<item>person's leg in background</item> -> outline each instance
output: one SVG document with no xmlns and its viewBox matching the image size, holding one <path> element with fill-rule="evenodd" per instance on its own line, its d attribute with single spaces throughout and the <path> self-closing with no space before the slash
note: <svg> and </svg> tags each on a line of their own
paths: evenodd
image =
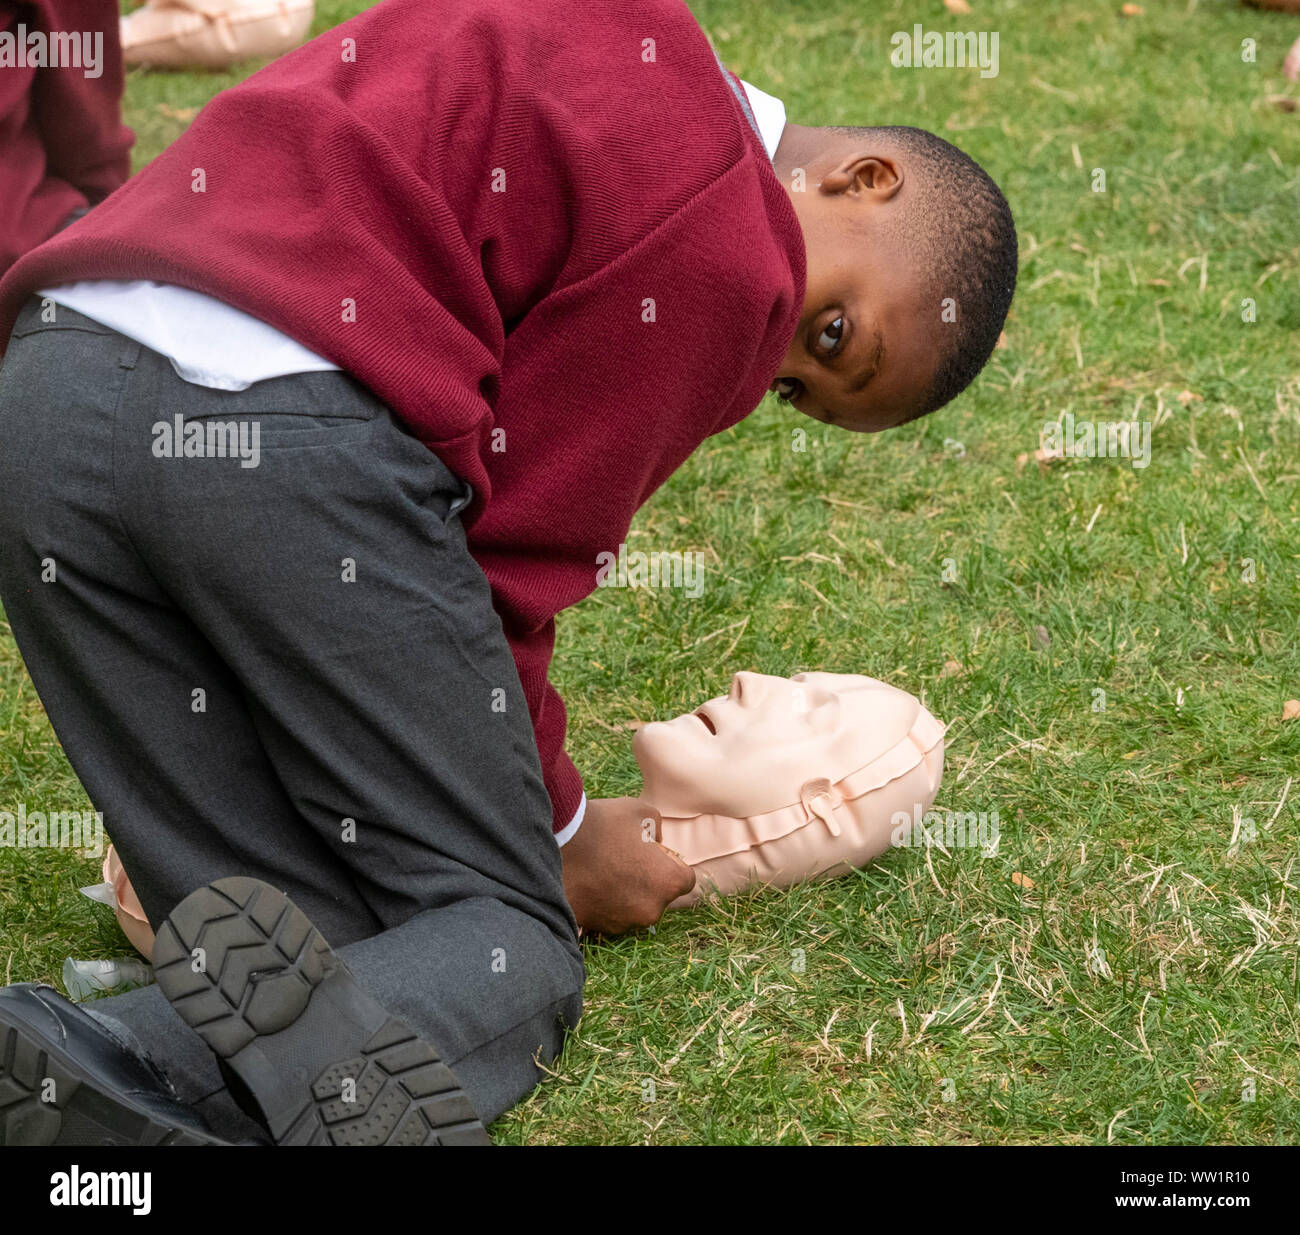
<svg viewBox="0 0 1300 1235">
<path fill-rule="evenodd" d="M 337 372 L 273 379 L 234 395 L 185 384 L 163 358 L 62 308 L 49 324 L 30 305 L 15 331 L 0 388 L 0 591 L 19 646 L 62 744 L 119 849 L 146 911 L 155 924 L 192 889 L 224 875 L 251 875 L 284 890 L 311 918 L 376 1000 L 438 1046 L 487 1121 L 526 1094 L 541 1076 L 534 1057 L 551 1058 L 581 1009 L 582 964 L 525 703 L 484 575 L 470 557 L 454 506 L 461 484 L 369 394 Z M 220 1088 L 213 1060 L 155 988 L 99 1001 L 95 1009 L 127 1025 L 190 1101 Z M 188 423 L 257 426 L 257 466 L 241 467 L 241 458 L 172 458 L 154 448 L 177 413 Z"/>
</svg>

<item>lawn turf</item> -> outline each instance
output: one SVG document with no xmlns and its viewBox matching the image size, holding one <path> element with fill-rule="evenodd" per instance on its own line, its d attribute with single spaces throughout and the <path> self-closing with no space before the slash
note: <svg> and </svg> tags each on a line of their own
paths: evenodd
<svg viewBox="0 0 1300 1235">
<path fill-rule="evenodd" d="M 782 99 L 798 123 L 908 123 L 933 129 L 978 157 L 1004 188 L 1019 221 L 1022 272 L 1004 346 L 972 390 L 924 421 L 875 437 L 818 426 L 770 398 L 740 426 L 708 441 L 638 515 L 627 548 L 700 553 L 708 569 L 703 592 L 603 589 L 562 617 L 553 678 L 570 705 L 570 749 L 594 797 L 637 792 L 629 725 L 674 715 L 725 689 L 734 670 L 867 672 L 918 694 L 951 728 L 939 809 L 999 814 L 999 852 L 898 850 L 856 877 L 669 915 L 654 933 L 589 944 L 586 1012 L 546 1085 L 492 1128 L 501 1142 L 1296 1143 L 1300 1138 L 1300 845 L 1300 720 L 1282 721 L 1284 701 L 1300 697 L 1300 117 L 1265 101 L 1289 92 L 1279 66 L 1300 22 L 1221 1 L 1146 2 L 1143 16 L 1125 19 L 1111 0 L 1052 5 L 979 0 L 959 19 L 934 2 L 692 0 L 728 67 Z M 98 865 L 64 853 L 0 851 L 0 961 L 5 981 L 57 979 L 63 958 L 127 954 L 110 912 L 78 895 Z M 0 809 L 74 810 L 86 800 L 52 733 L 6 629 L 0 635 Z M 130 73 L 126 106 L 140 166 L 180 133 L 198 106 L 255 66 L 226 74 Z M 1104 458 L 1019 466 L 1047 422 L 1068 411 L 1078 420 L 1151 422 L 1151 466 Z M 999 31 L 1000 73 L 890 67 L 890 35 L 913 26 Z M 318 32 L 364 5 L 318 2 Z"/>
</svg>

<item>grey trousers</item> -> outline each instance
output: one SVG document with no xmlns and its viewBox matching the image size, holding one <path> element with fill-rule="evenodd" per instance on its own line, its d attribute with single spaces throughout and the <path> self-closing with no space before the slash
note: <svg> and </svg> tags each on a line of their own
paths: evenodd
<svg viewBox="0 0 1300 1235">
<path fill-rule="evenodd" d="M 0 376 L 0 596 L 22 656 L 59 739 L 119 851 L 148 916 L 156 923 L 193 888 L 225 875 L 254 875 L 284 890 L 312 919 L 374 998 L 440 1049 L 488 1121 L 528 1094 L 580 1014 L 584 972 L 525 699 L 484 575 L 469 553 L 457 509 L 465 486 L 368 391 L 338 371 L 270 379 L 233 394 L 185 383 L 162 356 L 60 305 L 48 323 L 34 299 L 19 317 Z M 93 1004 L 140 1040 L 185 1099 L 201 1106 L 218 1132 L 234 1135 L 251 1127 L 228 1098 L 211 1054 L 153 987 Z"/>
</svg>

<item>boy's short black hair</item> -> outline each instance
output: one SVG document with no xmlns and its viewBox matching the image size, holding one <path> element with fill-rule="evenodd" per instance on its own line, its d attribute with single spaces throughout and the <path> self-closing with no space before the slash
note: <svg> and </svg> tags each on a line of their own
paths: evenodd
<svg viewBox="0 0 1300 1235">
<path fill-rule="evenodd" d="M 938 373 L 926 400 L 910 419 L 915 419 L 947 404 L 971 383 L 986 364 L 1000 336 L 1015 289 L 1018 270 L 1018 244 L 1010 207 L 999 187 L 977 163 L 960 149 L 929 131 L 906 126 L 851 127 L 831 126 L 833 131 L 869 141 L 883 139 L 915 157 L 923 174 L 922 192 L 903 227 L 908 246 L 918 252 L 928 268 L 928 285 L 939 301 L 950 296 L 956 303 L 956 322 L 943 325 L 936 308 L 936 325 L 954 332 L 941 354 Z"/>
</svg>

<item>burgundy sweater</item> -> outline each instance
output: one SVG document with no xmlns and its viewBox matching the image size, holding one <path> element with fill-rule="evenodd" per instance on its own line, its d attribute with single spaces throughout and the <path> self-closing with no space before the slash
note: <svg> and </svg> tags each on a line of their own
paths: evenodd
<svg viewBox="0 0 1300 1235">
<path fill-rule="evenodd" d="M 134 135 L 121 123 L 121 101 L 124 83 L 117 0 L 0 0 L 0 31 L 14 36 L 60 32 L 103 32 L 101 75 L 88 78 L 81 68 L 0 64 L 0 274 L 19 257 L 50 236 L 72 211 L 101 200 L 125 182 L 129 172 L 129 151 Z"/>
<path fill-rule="evenodd" d="M 174 145 L 76 226 L 23 258 L 0 284 L 0 340 L 33 290 L 88 278 L 149 279 L 198 289 L 264 320 L 357 377 L 476 492 L 464 516 L 471 551 L 488 578 L 528 703 L 558 831 L 581 804 L 582 780 L 564 751 L 565 707 L 547 678 L 558 613 L 594 591 L 600 552 L 617 552 L 635 512 L 704 439 L 742 420 L 774 379 L 801 314 L 805 275 L 804 243 L 792 206 L 705 37 L 682 0 L 386 0 L 215 97 Z"/>
</svg>

